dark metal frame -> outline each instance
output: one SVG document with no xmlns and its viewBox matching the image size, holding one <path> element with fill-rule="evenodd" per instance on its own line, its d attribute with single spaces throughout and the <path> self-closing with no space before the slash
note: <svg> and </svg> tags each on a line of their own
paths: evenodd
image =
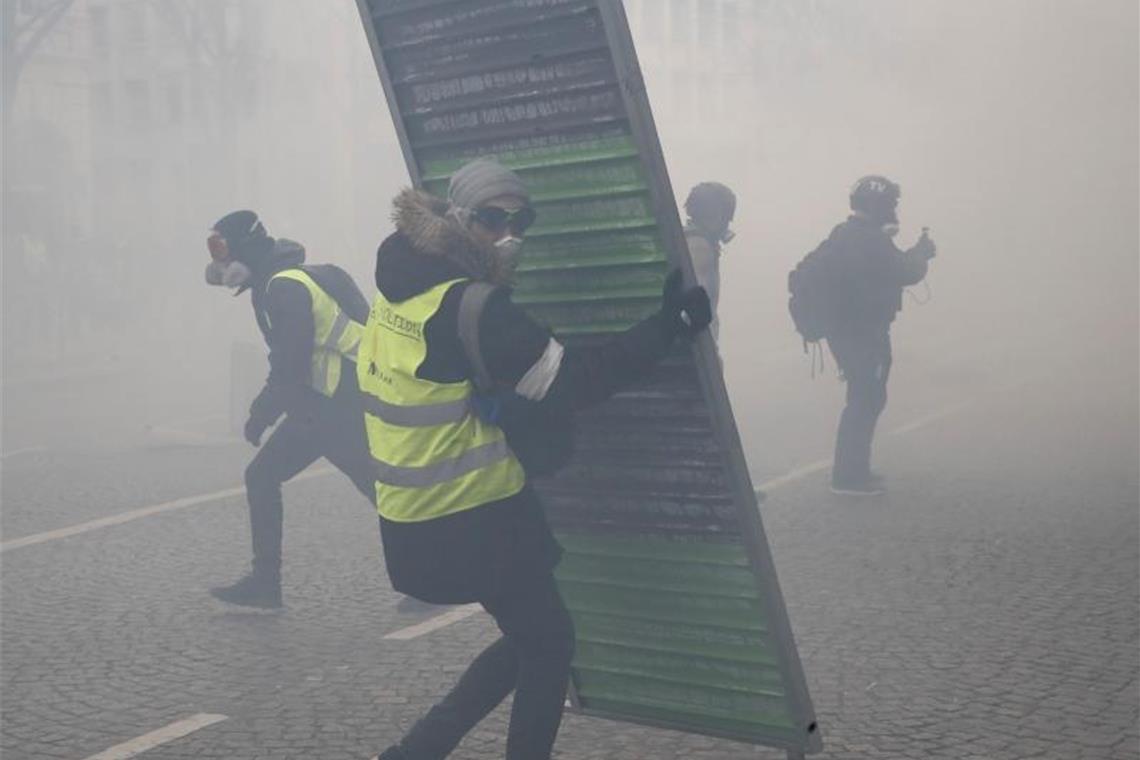
<svg viewBox="0 0 1140 760">
<path fill-rule="evenodd" d="M 422 189 L 422 177 L 416 162 L 397 99 L 395 89 L 376 35 L 373 17 L 366 0 L 356 0 L 358 10 L 361 15 L 362 23 L 376 67 L 397 134 L 402 154 L 414 186 L 418 189 Z"/>
<path fill-rule="evenodd" d="M 793 746 L 776 738 L 768 745 L 784 749 L 791 760 L 822 750 L 822 741 L 762 521 L 756 496 L 724 382 L 719 355 L 713 338 L 706 330 L 692 345 L 700 381 L 717 439 L 725 453 L 732 483 L 734 500 L 745 526 L 744 542 L 758 586 L 761 590 L 769 629 L 779 651 L 782 678 L 786 687 L 793 718 L 804 732 L 804 742 Z M 672 263 L 680 267 L 686 282 L 695 283 L 696 279 L 648 99 L 648 95 L 621 0 L 596 0 L 607 38 L 631 130 L 649 178 L 649 192 L 661 233 Z M 423 182 L 406 130 L 393 85 L 375 31 L 367 0 L 356 1 L 413 186 L 421 189 Z M 571 685 L 569 700 L 573 708 L 587 715 L 609 718 L 615 717 L 581 708 L 575 688 Z M 622 717 L 622 721 L 676 730 L 678 725 L 644 719 Z M 718 734 L 747 741 L 753 738 Z"/>
<path fill-rule="evenodd" d="M 759 506 L 724 382 L 718 350 L 710 333 L 705 330 L 693 344 L 698 373 L 717 437 L 725 453 L 733 487 L 734 501 L 747 528 L 744 538 L 756 580 L 761 589 L 771 633 L 783 655 L 780 659 L 782 674 L 791 704 L 792 715 L 805 734 L 805 743 L 798 747 L 787 747 L 790 758 L 803 751 L 813 753 L 822 750 L 822 741 L 759 510 Z M 633 136 L 650 179 L 649 190 L 664 242 L 674 263 L 680 266 L 687 282 L 695 283 L 696 279 L 651 110 L 644 78 L 641 72 L 623 5 L 620 0 L 598 0 L 598 6 L 610 46 Z"/>
</svg>

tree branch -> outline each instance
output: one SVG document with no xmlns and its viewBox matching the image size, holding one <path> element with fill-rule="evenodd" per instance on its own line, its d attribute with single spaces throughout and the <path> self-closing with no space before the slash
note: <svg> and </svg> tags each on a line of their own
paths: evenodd
<svg viewBox="0 0 1140 760">
<path fill-rule="evenodd" d="M 62 18 L 73 4 L 75 0 L 58 0 L 55 4 L 49 7 L 39 15 L 28 21 L 24 29 L 17 29 L 13 40 L 17 45 L 15 52 L 10 60 L 16 67 L 15 75 L 18 79 L 19 73 L 46 36 Z M 31 29 L 30 35 L 22 50 L 19 47 L 19 36 Z"/>
</svg>

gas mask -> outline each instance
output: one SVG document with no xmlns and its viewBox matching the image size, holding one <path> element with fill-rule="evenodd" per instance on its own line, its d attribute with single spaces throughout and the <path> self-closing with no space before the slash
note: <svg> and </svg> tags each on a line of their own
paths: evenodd
<svg viewBox="0 0 1140 760">
<path fill-rule="evenodd" d="M 205 274 L 207 284 L 235 288 L 239 288 L 249 280 L 252 274 L 249 267 L 231 255 L 228 243 L 224 237 L 216 231 L 212 231 L 207 240 L 207 247 L 212 260 L 207 266 Z"/>
<path fill-rule="evenodd" d="M 247 282 L 252 274 L 251 269 L 241 262 L 236 260 L 230 260 L 225 262 L 211 261 L 207 266 L 205 272 L 206 283 L 210 285 L 238 288 Z"/>
<path fill-rule="evenodd" d="M 497 241 L 494 245 L 495 253 L 501 263 L 506 271 L 513 271 L 517 266 L 522 253 L 523 238 L 509 235 Z"/>
<path fill-rule="evenodd" d="M 888 237 L 893 238 L 899 233 L 899 223 L 897 211 L 897 200 L 892 202 L 889 208 L 882 218 L 882 230 Z"/>
</svg>

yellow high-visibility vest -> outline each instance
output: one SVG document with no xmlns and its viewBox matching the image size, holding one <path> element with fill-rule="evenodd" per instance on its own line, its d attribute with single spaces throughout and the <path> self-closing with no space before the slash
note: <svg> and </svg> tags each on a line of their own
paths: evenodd
<svg viewBox="0 0 1140 760">
<path fill-rule="evenodd" d="M 378 293 L 372 306 L 358 354 L 357 372 L 366 410 L 365 422 L 370 451 L 375 467 L 377 508 L 380 515 L 395 522 L 421 522 L 468 510 L 518 493 L 525 485 L 525 475 L 501 429 L 480 419 L 472 407 L 473 384 L 469 381 L 442 383 L 418 378 L 416 372 L 428 354 L 424 326 L 439 309 L 447 290 L 462 278 L 440 284 L 411 299 L 394 304 Z"/>
<path fill-rule="evenodd" d="M 312 356 L 310 385 L 321 394 L 330 397 L 334 395 L 340 381 L 342 369 L 342 358 L 356 362 L 358 347 L 364 331 L 363 326 L 353 320 L 341 309 L 340 305 L 317 284 L 309 274 L 300 269 L 285 269 L 270 277 L 270 283 L 276 279 L 289 279 L 301 283 L 309 291 L 314 324 L 314 347 Z"/>
</svg>

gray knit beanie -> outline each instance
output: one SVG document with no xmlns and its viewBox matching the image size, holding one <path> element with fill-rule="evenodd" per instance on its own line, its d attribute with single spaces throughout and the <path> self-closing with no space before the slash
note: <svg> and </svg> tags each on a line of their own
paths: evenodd
<svg viewBox="0 0 1140 760">
<path fill-rule="evenodd" d="M 479 158 L 461 167 L 451 178 L 448 190 L 448 200 L 454 210 L 460 212 L 464 217 L 490 200 L 502 196 L 515 196 L 529 202 L 529 195 L 523 182 L 515 173 L 492 159 Z"/>
</svg>

